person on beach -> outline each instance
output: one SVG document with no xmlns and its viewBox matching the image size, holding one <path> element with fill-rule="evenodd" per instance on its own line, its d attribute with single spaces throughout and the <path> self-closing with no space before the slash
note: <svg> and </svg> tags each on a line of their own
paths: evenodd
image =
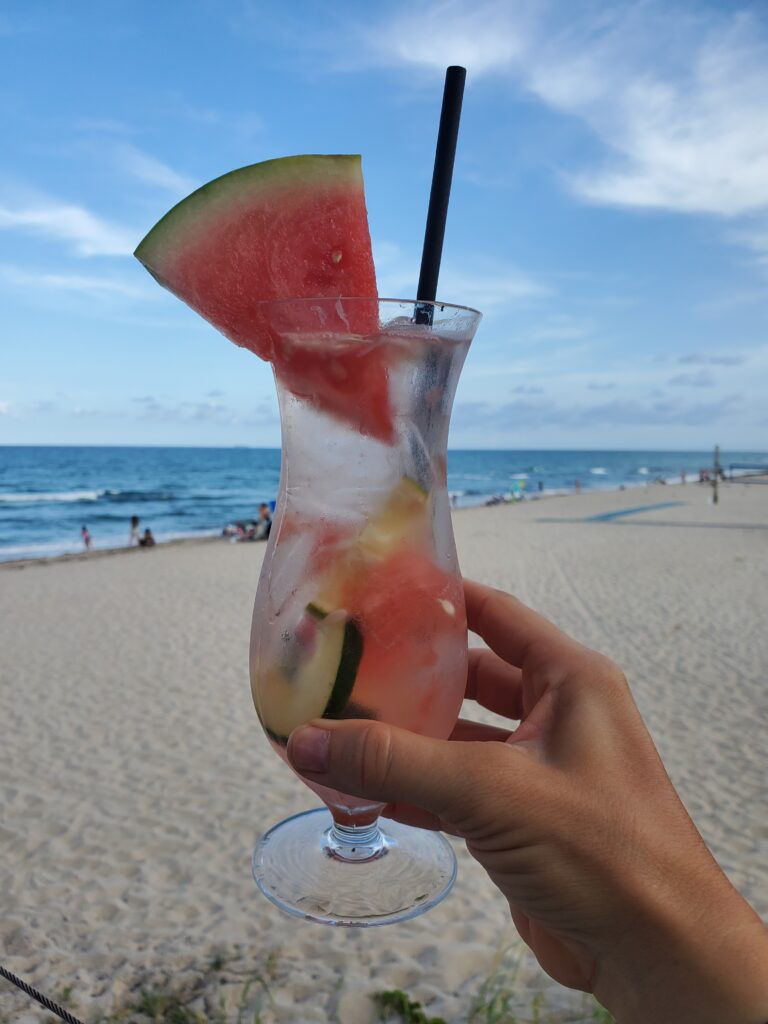
<svg viewBox="0 0 768 1024">
<path fill-rule="evenodd" d="M 139 541 L 140 546 L 147 548 L 150 547 L 155 546 L 156 542 L 154 537 L 150 529 L 146 527 L 144 534 Z"/>
<path fill-rule="evenodd" d="M 81 535 L 85 550 L 89 552 L 92 548 L 92 538 L 87 526 L 83 525 L 81 529 Z"/>
<path fill-rule="evenodd" d="M 259 514 L 254 533 L 254 540 L 267 540 L 271 531 L 272 521 L 270 509 L 268 503 L 261 503 L 259 507 Z"/>
<path fill-rule="evenodd" d="M 129 546 L 140 546 L 140 532 L 139 528 L 140 520 L 138 516 L 133 515 L 130 521 Z"/>
<path fill-rule="evenodd" d="M 489 649 L 470 649 L 466 697 L 520 725 L 504 728 L 459 720 L 449 741 L 433 739 L 379 722 L 318 720 L 293 731 L 286 751 L 292 767 L 309 781 L 382 803 L 385 817 L 459 836 L 507 900 L 514 924 L 546 972 L 563 985 L 593 993 L 620 1024 L 766 1024 L 768 1020 L 768 930 L 717 865 L 677 795 L 619 668 L 609 659 L 585 647 L 509 595 L 466 580 L 468 627 L 486 641 Z"/>
</svg>

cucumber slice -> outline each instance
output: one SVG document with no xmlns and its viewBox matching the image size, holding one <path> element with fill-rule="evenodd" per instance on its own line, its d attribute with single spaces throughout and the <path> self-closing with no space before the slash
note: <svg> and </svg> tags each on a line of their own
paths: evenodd
<svg viewBox="0 0 768 1024">
<path fill-rule="evenodd" d="M 363 636 L 357 623 L 343 610 L 336 610 L 318 621 L 314 644 L 311 653 L 287 675 L 283 667 L 272 667 L 256 674 L 253 680 L 254 699 L 259 717 L 266 732 L 277 743 L 285 745 L 291 732 L 299 725 L 316 718 L 339 718 L 349 702 L 363 650 Z"/>
</svg>

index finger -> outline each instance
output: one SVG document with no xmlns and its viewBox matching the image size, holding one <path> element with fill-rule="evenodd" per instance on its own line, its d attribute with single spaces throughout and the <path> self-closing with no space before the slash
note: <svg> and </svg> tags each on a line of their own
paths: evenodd
<svg viewBox="0 0 768 1024">
<path fill-rule="evenodd" d="M 535 661 L 540 664 L 544 661 L 557 659 L 562 655 L 571 654 L 579 645 L 547 619 L 507 593 L 470 580 L 463 580 L 468 624 L 469 629 L 480 636 L 497 655 L 511 665 L 524 668 L 526 661 Z"/>
</svg>

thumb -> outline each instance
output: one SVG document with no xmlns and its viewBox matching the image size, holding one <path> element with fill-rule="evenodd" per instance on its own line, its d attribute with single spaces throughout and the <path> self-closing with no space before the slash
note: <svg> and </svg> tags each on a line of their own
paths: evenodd
<svg viewBox="0 0 768 1024">
<path fill-rule="evenodd" d="M 483 777 L 488 778 L 491 760 L 505 751 L 504 744 L 496 742 L 464 742 L 433 739 L 379 722 L 319 720 L 293 730 L 287 748 L 288 760 L 294 769 L 309 780 L 345 793 L 383 803 L 407 803 L 423 809 L 451 824 L 458 825 L 477 814 L 479 790 L 484 790 Z"/>
</svg>

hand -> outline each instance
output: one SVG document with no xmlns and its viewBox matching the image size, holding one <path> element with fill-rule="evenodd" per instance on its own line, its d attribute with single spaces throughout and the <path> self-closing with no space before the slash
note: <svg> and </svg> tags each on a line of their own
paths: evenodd
<svg viewBox="0 0 768 1024">
<path fill-rule="evenodd" d="M 485 639 L 491 649 L 471 649 L 466 697 L 521 724 L 513 731 L 460 720 L 449 741 L 434 740 L 373 721 L 317 721 L 294 731 L 287 746 L 290 763 L 308 779 L 359 796 L 388 803 L 384 816 L 459 836 L 508 900 L 515 925 L 545 970 L 561 984 L 593 992 L 622 1024 L 759 1024 L 768 1021 L 768 938 L 760 920 L 720 871 L 677 796 L 619 669 L 608 659 L 580 645 L 512 597 L 478 584 L 465 582 L 469 628 Z"/>
</svg>

